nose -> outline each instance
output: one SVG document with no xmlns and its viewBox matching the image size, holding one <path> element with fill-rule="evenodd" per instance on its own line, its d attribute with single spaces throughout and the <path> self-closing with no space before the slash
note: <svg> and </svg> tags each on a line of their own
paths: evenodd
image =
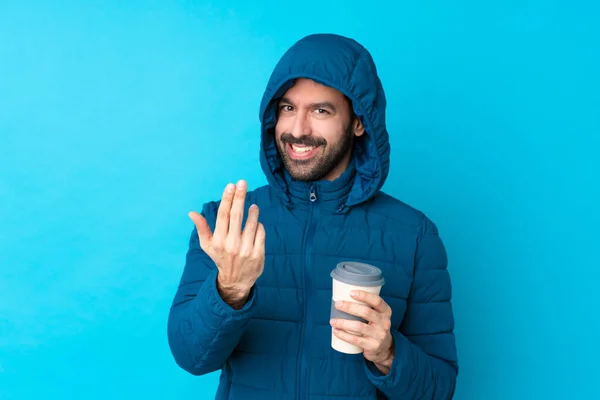
<svg viewBox="0 0 600 400">
<path fill-rule="evenodd" d="M 299 138 L 310 135 L 312 131 L 308 117 L 307 113 L 303 111 L 298 111 L 295 116 L 292 128 L 291 133 L 295 138 Z"/>
</svg>

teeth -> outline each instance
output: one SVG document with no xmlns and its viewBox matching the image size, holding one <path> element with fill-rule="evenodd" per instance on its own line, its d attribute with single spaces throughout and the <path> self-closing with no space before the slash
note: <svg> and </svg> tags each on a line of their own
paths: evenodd
<svg viewBox="0 0 600 400">
<path fill-rule="evenodd" d="M 299 153 L 303 153 L 308 152 L 314 149 L 315 147 L 313 146 L 299 147 L 292 145 L 292 148 L 294 152 Z"/>
</svg>

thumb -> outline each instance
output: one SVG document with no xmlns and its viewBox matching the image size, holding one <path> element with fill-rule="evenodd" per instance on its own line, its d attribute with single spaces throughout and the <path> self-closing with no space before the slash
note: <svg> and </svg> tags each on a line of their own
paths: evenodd
<svg viewBox="0 0 600 400">
<path fill-rule="evenodd" d="M 196 227 L 198 234 L 201 246 L 204 250 L 212 238 L 212 232 L 206 219 L 200 214 L 193 211 L 188 214 L 190 218 L 194 223 Z"/>
</svg>

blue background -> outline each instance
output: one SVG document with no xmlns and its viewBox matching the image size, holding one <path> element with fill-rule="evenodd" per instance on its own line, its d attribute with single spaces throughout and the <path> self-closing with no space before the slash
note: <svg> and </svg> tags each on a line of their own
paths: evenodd
<svg viewBox="0 0 600 400">
<path fill-rule="evenodd" d="M 213 398 L 218 374 L 195 378 L 176 368 L 166 341 L 166 318 L 182 269 L 191 224 L 186 213 L 219 196 L 226 183 L 245 177 L 252 188 L 266 183 L 258 163 L 259 134 L 258 105 L 269 74 L 282 53 L 300 37 L 313 32 L 335 32 L 355 37 L 372 51 L 387 92 L 392 152 L 391 174 L 384 190 L 427 213 L 439 226 L 449 253 L 461 371 L 456 399 L 599 399 L 598 362 L 600 356 L 598 235 L 600 192 L 598 151 L 600 147 L 600 9 L 597 2 L 521 1 L 320 2 L 306 3 L 271 1 L 174 2 L 141 0 L 124 2 L 0 2 L 0 399 L 138 399 Z"/>
</svg>

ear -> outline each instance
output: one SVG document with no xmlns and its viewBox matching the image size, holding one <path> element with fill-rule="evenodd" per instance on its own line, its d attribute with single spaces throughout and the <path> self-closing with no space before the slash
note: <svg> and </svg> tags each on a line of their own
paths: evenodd
<svg viewBox="0 0 600 400">
<path fill-rule="evenodd" d="M 363 135 L 365 130 L 361 120 L 358 116 L 354 116 L 352 124 L 353 124 L 353 128 L 354 134 L 355 136 L 359 137 Z"/>
</svg>

